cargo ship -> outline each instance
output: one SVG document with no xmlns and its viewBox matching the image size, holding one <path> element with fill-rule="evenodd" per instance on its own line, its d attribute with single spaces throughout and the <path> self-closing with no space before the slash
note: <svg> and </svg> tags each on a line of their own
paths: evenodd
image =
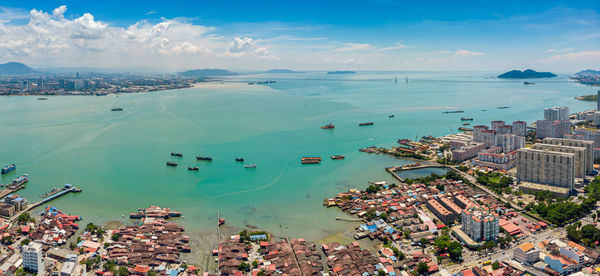
<svg viewBox="0 0 600 276">
<path fill-rule="evenodd" d="M 171 156 L 180 157 L 184 156 L 181 154 L 183 153 L 177 153 L 171 152 Z"/>
<path fill-rule="evenodd" d="M 123 108 L 112 108 L 111 111 L 123 111 Z"/>
<path fill-rule="evenodd" d="M 28 180 L 28 175 L 24 174 L 23 175 L 15 179 L 13 179 L 12 184 L 13 185 L 21 185 L 27 183 L 29 179 Z"/>
<path fill-rule="evenodd" d="M 1 174 L 6 174 L 16 170 L 16 165 L 14 164 L 10 164 L 12 165 L 9 165 L 1 169 Z"/>
<path fill-rule="evenodd" d="M 235 161 L 238 162 L 244 162 L 244 158 L 235 158 Z"/>
<path fill-rule="evenodd" d="M 166 165 L 172 167 L 176 167 L 178 164 L 175 162 L 166 162 Z"/>
<path fill-rule="evenodd" d="M 211 161 L 213 160 L 212 157 L 196 156 L 196 159 L 200 161 Z"/>
<path fill-rule="evenodd" d="M 321 157 L 302 157 L 301 159 L 301 163 L 304 164 L 320 164 L 322 160 Z"/>
<path fill-rule="evenodd" d="M 372 122 L 366 122 L 364 123 L 359 123 L 359 126 L 367 126 L 374 125 L 374 123 Z"/>
<path fill-rule="evenodd" d="M 475 119 L 471 118 L 461 117 L 461 121 L 472 121 Z"/>
<path fill-rule="evenodd" d="M 335 160 L 340 160 L 345 159 L 345 156 L 341 155 L 334 155 L 329 157 L 332 159 Z"/>
<path fill-rule="evenodd" d="M 255 164 L 249 164 L 244 166 L 246 168 L 255 168 L 258 166 Z"/>
<path fill-rule="evenodd" d="M 200 169 L 197 167 L 188 167 L 188 170 L 193 171 L 197 171 Z"/>
<path fill-rule="evenodd" d="M 330 123 L 324 126 L 321 126 L 321 129 L 333 129 L 336 127 L 332 124 Z"/>
</svg>

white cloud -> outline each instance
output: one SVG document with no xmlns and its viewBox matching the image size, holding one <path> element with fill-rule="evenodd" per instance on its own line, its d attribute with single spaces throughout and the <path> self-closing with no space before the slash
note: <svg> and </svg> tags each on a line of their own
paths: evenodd
<svg viewBox="0 0 600 276">
<path fill-rule="evenodd" d="M 367 50 L 372 48 L 372 46 L 370 44 L 366 43 L 362 44 L 358 43 L 345 43 L 344 46 L 341 47 L 334 50 L 332 51 L 337 52 L 347 52 L 354 51 Z"/>
<path fill-rule="evenodd" d="M 397 42 L 393 45 L 395 46 L 386 47 L 378 49 L 378 51 L 388 51 L 402 49 L 407 48 L 409 47 L 400 42 Z"/>
<path fill-rule="evenodd" d="M 456 51 L 456 52 L 453 56 L 454 59 L 460 58 L 464 58 L 469 57 L 480 56 L 484 53 L 460 49 Z"/>
<path fill-rule="evenodd" d="M 73 19 L 66 16 L 67 6 L 61 6 L 49 12 L 32 9 L 27 16 L 28 22 L 15 24 L 1 16 L 7 13 L 5 9 L 0 9 L 0 61 L 20 61 L 36 66 L 64 67 L 69 66 L 118 67 L 164 66 L 177 67 L 197 67 L 214 66 L 218 63 L 227 64 L 235 64 L 233 60 L 245 59 L 246 64 L 259 59 L 276 59 L 268 47 L 257 40 L 247 37 L 237 37 L 232 40 L 213 33 L 217 28 L 190 23 L 187 19 L 162 19 L 157 24 L 143 20 L 131 25 L 123 27 L 115 26 L 97 19 L 89 12 Z M 11 12 L 10 20 L 20 17 Z M 226 56 L 221 53 L 231 53 Z"/>
<path fill-rule="evenodd" d="M 600 62 L 600 51 L 583 51 L 579 52 L 575 52 L 555 55 L 548 58 L 540 60 L 545 63 L 557 63 L 582 64 L 580 65 L 588 64 L 597 66 Z"/>
</svg>

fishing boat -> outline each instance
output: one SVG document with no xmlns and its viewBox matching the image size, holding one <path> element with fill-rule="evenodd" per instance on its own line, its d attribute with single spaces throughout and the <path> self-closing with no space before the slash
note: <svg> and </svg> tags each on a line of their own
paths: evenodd
<svg viewBox="0 0 600 276">
<path fill-rule="evenodd" d="M 463 131 L 472 131 L 472 129 L 464 127 L 459 127 L 458 130 Z"/>
<path fill-rule="evenodd" d="M 193 171 L 197 171 L 200 169 L 197 167 L 188 167 L 188 170 Z"/>
<path fill-rule="evenodd" d="M 497 109 L 506 109 L 510 107 L 507 106 L 500 106 L 502 107 L 497 107 Z"/>
<path fill-rule="evenodd" d="M 467 126 L 471 124 L 469 123 L 463 123 L 463 126 Z"/>
<path fill-rule="evenodd" d="M 461 117 L 461 121 L 473 121 L 474 119 L 473 118 Z"/>
<path fill-rule="evenodd" d="M 396 116 L 392 114 L 392 115 L 387 116 L 390 118 L 394 118 Z"/>
<path fill-rule="evenodd" d="M 121 108 L 112 108 L 111 111 L 122 111 L 125 109 Z"/>
<path fill-rule="evenodd" d="M 452 111 L 446 111 L 442 112 L 445 114 L 458 113 L 464 113 L 464 111 L 462 110 L 456 110 Z"/>
<path fill-rule="evenodd" d="M 171 156 L 179 157 L 183 157 L 183 155 L 184 154 L 180 153 L 171 152 Z"/>
<path fill-rule="evenodd" d="M 329 124 L 322 126 L 321 125 L 321 129 L 332 129 L 336 127 L 332 124 L 330 122 Z"/>
<path fill-rule="evenodd" d="M 196 159 L 200 161 L 211 161 L 213 160 L 212 157 L 198 156 L 196 156 Z"/>
<path fill-rule="evenodd" d="M 321 157 L 302 157 L 301 159 L 301 163 L 304 164 L 317 164 L 321 163 L 322 160 Z"/>
<path fill-rule="evenodd" d="M 48 100 L 48 98 L 44 97 L 39 97 L 41 98 L 37 98 L 37 100 Z"/>
<path fill-rule="evenodd" d="M 374 123 L 372 122 L 366 122 L 364 123 L 359 123 L 359 126 L 367 126 L 374 125 Z"/>
<path fill-rule="evenodd" d="M 345 156 L 341 155 L 334 155 L 329 157 L 333 160 L 340 160 L 345 159 Z"/>
<path fill-rule="evenodd" d="M 16 170 L 16 165 L 14 164 L 10 164 L 12 165 L 9 165 L 1 169 L 0 173 L 2 174 L 6 174 Z"/>
<path fill-rule="evenodd" d="M 530 82 L 526 81 L 522 84 L 527 85 L 535 85 L 535 83 L 534 82 Z"/>
<path fill-rule="evenodd" d="M 166 165 L 172 167 L 176 167 L 178 164 L 175 162 L 166 162 Z"/>
<path fill-rule="evenodd" d="M 244 160 L 244 158 L 235 158 L 235 161 L 238 162 L 243 162 Z"/>
<path fill-rule="evenodd" d="M 12 184 L 13 185 L 21 185 L 27 183 L 29 179 L 27 174 L 23 174 L 23 175 L 15 179 L 13 179 Z"/>
<path fill-rule="evenodd" d="M 257 168 L 257 165 L 255 164 L 248 164 L 243 167 L 245 168 Z"/>
</svg>

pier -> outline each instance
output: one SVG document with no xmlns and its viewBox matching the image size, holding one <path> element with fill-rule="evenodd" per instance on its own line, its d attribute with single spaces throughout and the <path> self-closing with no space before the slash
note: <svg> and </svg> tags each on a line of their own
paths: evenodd
<svg viewBox="0 0 600 276">
<path fill-rule="evenodd" d="M 23 210 L 19 212 L 12 216 L 9 220 L 10 223 L 13 223 L 21 214 L 26 213 L 39 206 L 58 198 L 64 195 L 72 192 L 74 193 L 81 192 L 81 189 L 73 186 L 69 187 L 71 188 L 66 188 L 59 192 L 47 197 L 42 199 L 41 201 L 31 204 L 30 204 Z"/>
<path fill-rule="evenodd" d="M 1 191 L 0 192 L 0 198 L 3 198 L 10 194 L 14 193 L 19 190 L 24 188 L 25 187 L 25 183 L 13 188 L 6 188 Z"/>
</svg>

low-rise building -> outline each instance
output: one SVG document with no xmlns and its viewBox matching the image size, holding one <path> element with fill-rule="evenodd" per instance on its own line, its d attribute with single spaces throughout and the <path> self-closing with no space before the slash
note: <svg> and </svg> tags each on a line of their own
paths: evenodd
<svg viewBox="0 0 600 276">
<path fill-rule="evenodd" d="M 521 245 L 516 247 L 513 251 L 513 258 L 518 261 L 524 263 L 533 263 L 538 261 L 540 252 L 538 249 L 536 249 L 532 243 L 525 243 Z"/>
<path fill-rule="evenodd" d="M 431 199 L 427 201 L 427 206 L 440 220 L 446 224 L 449 224 L 455 220 L 456 218 L 455 214 L 451 212 L 443 206 L 436 200 L 435 199 Z"/>
</svg>

